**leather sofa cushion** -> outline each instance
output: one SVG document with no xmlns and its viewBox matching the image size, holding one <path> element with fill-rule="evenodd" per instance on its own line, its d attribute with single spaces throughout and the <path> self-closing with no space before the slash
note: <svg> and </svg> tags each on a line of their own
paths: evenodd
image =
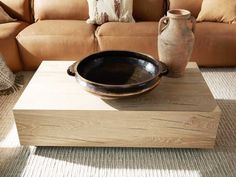
<svg viewBox="0 0 236 177">
<path fill-rule="evenodd" d="M 209 0 L 204 0 L 202 4 L 201 10 L 198 16 L 197 21 L 219 22 L 229 23 L 234 24 L 236 24 L 236 0 L 213 0 L 215 1 Z M 220 8 L 220 9 L 218 8 L 219 6 Z"/>
<path fill-rule="evenodd" d="M 33 21 L 32 20 L 32 16 L 30 10 L 30 0 L 1 0 L 0 2 L 5 11 L 12 17 L 22 21 L 29 22 Z"/>
<path fill-rule="evenodd" d="M 98 42 L 99 46 L 99 50 L 130 50 L 145 53 L 153 56 L 156 57 L 158 56 L 157 51 L 157 29 L 158 23 L 156 22 L 148 22 L 126 23 L 120 23 L 110 22 L 104 24 L 97 29 L 96 35 Z"/>
<path fill-rule="evenodd" d="M 38 67 L 42 60 L 78 60 L 94 52 L 96 47 L 94 38 L 95 26 L 87 24 L 85 21 L 73 20 L 42 20 L 44 21 L 39 21 L 29 26 L 19 33 L 17 37 L 18 44 L 21 54 L 25 70 L 34 70 Z"/>
<path fill-rule="evenodd" d="M 236 66 L 236 26 L 232 24 L 217 23 L 211 22 L 205 22 L 201 23 L 197 23 L 196 27 L 195 36 L 195 43 L 193 52 L 192 56 L 192 60 L 197 61 L 197 63 L 201 66 Z"/>
<path fill-rule="evenodd" d="M 19 54 L 15 37 L 16 37 L 17 34 L 26 27 L 28 26 L 28 23 L 24 22 L 10 22 L 12 23 L 8 23 L 0 24 L 0 32 L 1 30 L 0 37 L 0 52 L 3 56 L 6 62 L 6 63 L 11 70 L 15 72 L 18 71 L 22 70 L 22 63 L 21 63 Z"/>
<path fill-rule="evenodd" d="M 34 9 L 34 15 L 35 21 L 39 20 L 54 19 L 63 19 L 80 20 L 84 20 L 88 19 L 88 7 L 87 0 L 34 0 L 34 5 L 33 3 Z"/>
<path fill-rule="evenodd" d="M 5 11 L 1 6 L 1 3 L 0 6 L 0 24 L 3 23 L 14 22 L 17 20 L 15 19 L 14 19 L 8 15 Z"/>
<path fill-rule="evenodd" d="M 201 66 L 236 66 L 236 34 L 235 25 L 218 23 L 203 22 L 196 25 L 194 50 L 192 54 L 191 61 L 195 61 Z M 158 22 L 138 22 L 134 24 L 118 23 L 114 23 L 110 22 L 105 24 L 98 28 L 96 34 L 99 46 L 99 50 L 129 50 L 146 53 L 158 58 L 157 43 L 157 30 Z"/>
<path fill-rule="evenodd" d="M 159 21 L 159 20 L 164 14 L 166 6 L 166 0 L 134 0 L 133 3 L 133 16 L 136 21 Z"/>
<path fill-rule="evenodd" d="M 169 2 L 169 9 L 184 9 L 189 10 L 194 17 L 197 18 L 198 15 L 201 9 L 202 1 L 204 0 L 168 0 Z"/>
<path fill-rule="evenodd" d="M 88 7 L 87 0 L 68 0 L 64 1 L 56 0 L 34 0 L 34 15 L 35 21 L 39 20 L 52 19 L 75 19 L 84 20 L 88 19 Z M 133 5 L 133 15 L 135 20 L 138 21 L 158 21 L 163 15 L 164 17 L 165 5 L 165 0 L 134 0 Z"/>
</svg>

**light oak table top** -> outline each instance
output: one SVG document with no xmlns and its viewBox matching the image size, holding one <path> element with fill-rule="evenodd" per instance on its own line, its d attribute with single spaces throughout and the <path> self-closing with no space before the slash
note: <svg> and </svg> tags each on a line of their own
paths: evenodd
<svg viewBox="0 0 236 177">
<path fill-rule="evenodd" d="M 211 111 L 215 109 L 216 103 L 209 89 L 196 64 L 192 62 L 188 64 L 185 76 L 181 78 L 174 78 L 162 77 L 160 85 L 151 91 L 145 94 L 128 98 L 116 100 L 104 100 L 83 90 L 76 81 L 74 77 L 67 75 L 66 71 L 69 65 L 73 63 L 72 61 L 44 61 L 40 66 L 19 100 L 15 106 L 14 110 L 20 110 L 24 109 L 31 110 L 94 110 L 121 111 L 204 111 Z"/>
</svg>

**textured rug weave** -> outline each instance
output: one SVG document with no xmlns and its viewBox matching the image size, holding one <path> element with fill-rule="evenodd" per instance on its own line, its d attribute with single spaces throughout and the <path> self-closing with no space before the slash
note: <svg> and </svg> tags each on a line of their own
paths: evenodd
<svg viewBox="0 0 236 177">
<path fill-rule="evenodd" d="M 0 177 L 16 177 L 20 176 L 25 177 L 39 177 L 44 176 L 48 177 L 53 176 L 59 177 L 66 176 L 71 177 L 75 176 L 94 177 L 137 177 L 224 177 L 236 177 L 236 68 L 218 69 L 209 69 L 203 68 L 201 71 L 214 96 L 223 112 L 218 130 L 215 148 L 210 150 L 188 149 L 153 149 L 121 148 L 73 148 L 51 147 L 24 147 L 20 146 L 14 121 L 13 114 L 11 110 L 19 97 L 23 89 L 21 91 L 8 96 L 0 96 Z M 28 72 L 24 72 L 25 80 L 29 81 L 33 73 Z"/>
<path fill-rule="evenodd" d="M 8 95 L 17 91 L 23 86 L 22 82 L 19 76 L 21 75 L 19 75 L 16 77 L 14 73 L 10 70 L 6 64 L 4 59 L 0 52 L 0 96 L 3 95 Z"/>
</svg>

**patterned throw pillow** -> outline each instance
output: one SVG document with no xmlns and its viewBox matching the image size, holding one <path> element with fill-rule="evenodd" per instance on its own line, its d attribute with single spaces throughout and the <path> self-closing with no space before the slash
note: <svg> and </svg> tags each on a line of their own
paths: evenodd
<svg viewBox="0 0 236 177">
<path fill-rule="evenodd" d="M 133 15 L 132 17 L 133 5 L 133 0 L 86 0 L 88 1 L 89 11 L 89 18 L 87 21 L 87 23 L 94 24 L 98 24 L 100 25 L 106 22 L 114 21 L 117 22 L 134 22 Z"/>
<path fill-rule="evenodd" d="M 17 76 L 17 78 L 7 66 L 4 61 L 0 53 L 0 95 L 7 95 L 12 93 L 20 89 L 23 85 L 23 80 L 22 76 Z"/>
<path fill-rule="evenodd" d="M 1 4 L 0 5 L 0 24 L 2 23 L 13 22 L 17 20 L 12 18 L 4 11 L 4 10 L 1 6 Z M 1 0 L 0 2 L 1 3 Z"/>
</svg>

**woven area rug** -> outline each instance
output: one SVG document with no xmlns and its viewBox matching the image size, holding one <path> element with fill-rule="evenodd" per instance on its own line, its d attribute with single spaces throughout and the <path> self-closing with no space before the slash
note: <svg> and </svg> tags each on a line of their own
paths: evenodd
<svg viewBox="0 0 236 177">
<path fill-rule="evenodd" d="M 16 177 L 20 176 L 25 177 L 39 177 L 44 176 L 48 177 L 53 176 L 59 177 L 63 176 L 108 177 L 127 177 L 125 176 L 152 177 L 236 177 L 236 68 L 230 68 L 224 69 L 220 68 L 216 69 L 205 68 L 201 70 L 214 96 L 223 112 L 220 123 L 215 148 L 210 150 L 190 149 L 148 149 L 126 148 L 73 148 L 51 147 L 23 147 L 19 145 L 16 128 L 11 110 L 19 97 L 23 89 L 21 91 L 8 96 L 0 96 L 0 177 Z M 29 72 L 23 72 L 27 84 L 33 74 Z"/>
</svg>

